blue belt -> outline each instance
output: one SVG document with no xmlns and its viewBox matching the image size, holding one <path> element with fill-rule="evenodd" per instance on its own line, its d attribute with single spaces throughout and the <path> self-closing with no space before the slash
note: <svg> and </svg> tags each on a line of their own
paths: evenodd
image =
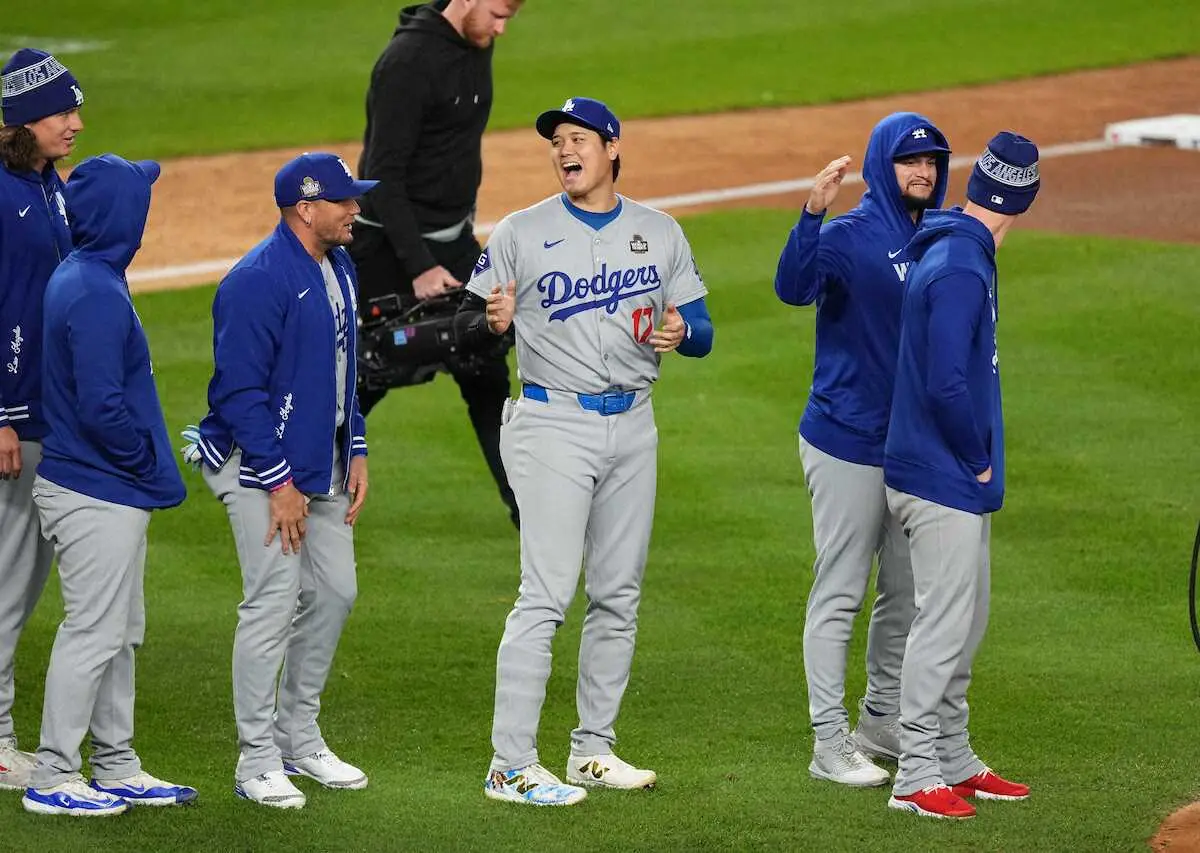
<svg viewBox="0 0 1200 853">
<path fill-rule="evenodd" d="M 601 416 L 607 416 L 622 413 L 632 408 L 636 397 L 636 391 L 609 391 L 601 394 L 575 394 L 582 409 L 598 412 Z M 547 389 L 541 386 L 525 382 L 522 387 L 522 393 L 524 397 L 541 402 L 549 402 L 549 395 Z"/>
</svg>

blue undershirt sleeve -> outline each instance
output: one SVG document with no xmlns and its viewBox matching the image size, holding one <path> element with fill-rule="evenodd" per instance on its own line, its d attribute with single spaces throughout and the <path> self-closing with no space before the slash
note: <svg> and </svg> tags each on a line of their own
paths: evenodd
<svg viewBox="0 0 1200 853">
<path fill-rule="evenodd" d="M 676 307 L 686 324 L 685 337 L 676 349 L 683 356 L 698 358 L 706 356 L 712 349 L 714 333 L 714 328 L 703 297 Z"/>
<path fill-rule="evenodd" d="M 975 474 L 982 474 L 990 465 L 987 447 L 975 418 L 967 372 L 972 345 L 986 302 L 986 287 L 977 277 L 967 274 L 946 276 L 931 283 L 927 293 L 929 308 L 928 353 L 926 385 L 933 416 L 944 439 L 951 450 Z"/>
</svg>

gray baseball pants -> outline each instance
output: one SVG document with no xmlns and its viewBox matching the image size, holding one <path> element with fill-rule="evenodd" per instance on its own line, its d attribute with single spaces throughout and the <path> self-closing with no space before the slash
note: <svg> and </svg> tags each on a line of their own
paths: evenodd
<svg viewBox="0 0 1200 853">
<path fill-rule="evenodd" d="M 41 525 L 33 498 L 33 486 L 36 468 L 41 458 L 41 443 L 23 440 L 20 444 L 23 470 L 20 478 L 15 480 L 0 480 L 0 739 L 14 734 L 14 724 L 11 712 L 15 693 L 14 676 L 16 648 L 23 628 L 36 606 L 48 578 L 53 558 L 53 546 L 42 534 Z"/>
<path fill-rule="evenodd" d="M 498 652 L 493 730 L 493 770 L 513 770 L 539 761 L 536 738 L 551 662 L 551 643 L 577 588 L 582 562 L 588 603 L 582 629 L 576 697 L 580 725 L 571 733 L 571 754 L 584 755 L 610 753 L 615 742 L 614 725 L 630 675 L 637 625 L 637 612 L 652 526 L 656 488 L 657 434 L 649 391 L 640 391 L 633 407 L 624 413 L 605 416 L 581 408 L 574 394 L 550 391 L 548 403 L 522 398 L 507 408 L 500 441 L 502 458 L 521 513 L 521 578 L 517 601 L 507 620 Z"/>
<path fill-rule="evenodd" d="M 143 586 L 149 511 L 94 499 L 60 486 L 39 476 L 34 483 L 34 496 L 45 535 L 52 541 L 57 555 L 65 617 L 57 631 L 46 676 L 41 738 L 31 784 L 36 788 L 50 788 L 81 772 L 81 745 L 90 728 L 92 736 L 91 770 L 95 780 L 123 779 L 141 771 L 140 761 L 132 746 L 134 722 L 134 651 L 143 643 L 145 626 Z"/>
<path fill-rule="evenodd" d="M 357 595 L 352 528 L 344 522 L 350 499 L 346 493 L 314 496 L 310 501 L 305 536 L 298 554 L 284 554 L 278 537 L 264 547 L 270 520 L 269 493 L 239 485 L 240 452 L 233 453 L 218 472 L 204 466 L 205 481 L 227 510 L 243 579 L 243 599 L 239 606 L 233 651 L 233 696 L 241 759 L 235 774 L 239 783 L 273 770 L 281 770 L 283 758 L 302 758 L 327 748 L 317 722 L 320 700 L 342 631 Z"/>
<path fill-rule="evenodd" d="M 808 599 L 804 630 L 804 660 L 811 722 L 817 738 L 824 739 L 849 729 L 848 714 L 844 703 L 847 654 L 854 623 L 866 595 L 873 559 L 878 558 L 877 592 L 868 629 L 866 702 L 876 711 L 895 716 L 900 709 L 900 681 L 906 641 L 915 611 L 912 573 L 908 544 L 898 520 L 888 511 L 882 468 L 847 462 L 823 452 L 800 437 L 799 451 L 811 500 L 815 551 L 814 580 Z"/>
<path fill-rule="evenodd" d="M 973 661 L 988 624 L 990 579 L 990 515 L 976 515 L 887 488 L 888 505 L 901 522 L 910 540 L 917 610 L 908 639 L 902 672 L 900 713 L 901 751 L 893 793 L 907 796 L 937 783 L 957 784 L 986 768 L 970 747 L 968 729 L 969 710 L 966 697 Z"/>
</svg>

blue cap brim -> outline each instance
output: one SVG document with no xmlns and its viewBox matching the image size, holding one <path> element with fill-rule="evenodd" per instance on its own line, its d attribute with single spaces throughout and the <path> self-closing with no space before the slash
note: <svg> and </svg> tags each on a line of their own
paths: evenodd
<svg viewBox="0 0 1200 853">
<path fill-rule="evenodd" d="M 155 161 L 147 160 L 135 161 L 132 164 L 136 167 L 147 177 L 151 184 L 154 184 L 161 174 L 161 165 Z"/>
<path fill-rule="evenodd" d="M 593 130 L 606 140 L 610 140 L 614 138 L 603 129 L 585 120 L 579 116 L 559 110 L 550 110 L 540 114 L 535 123 L 535 127 L 540 135 L 547 139 L 552 139 L 555 130 L 561 123 L 567 123 L 587 128 Z"/>
<path fill-rule="evenodd" d="M 322 197 L 332 201 L 339 201 L 348 199 L 361 197 L 378 185 L 379 181 L 375 180 L 356 180 L 352 182 L 353 192 L 342 194 L 335 196 L 327 193 L 322 195 Z"/>
</svg>

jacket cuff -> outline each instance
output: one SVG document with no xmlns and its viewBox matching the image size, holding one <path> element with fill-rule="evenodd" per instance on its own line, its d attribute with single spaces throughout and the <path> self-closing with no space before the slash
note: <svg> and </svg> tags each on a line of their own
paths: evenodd
<svg viewBox="0 0 1200 853">
<path fill-rule="evenodd" d="M 292 470 L 287 460 L 282 458 L 279 462 L 259 472 L 248 465 L 242 465 L 240 472 L 244 479 L 257 482 L 265 489 L 269 491 L 286 483 L 292 476 Z"/>
<path fill-rule="evenodd" d="M 364 436 L 353 436 L 350 451 L 350 457 L 353 458 L 357 456 L 368 456 L 368 450 L 367 443 Z"/>
<path fill-rule="evenodd" d="M 7 427 L 11 425 L 6 411 L 4 407 L 0 405 L 0 428 Z"/>
</svg>

